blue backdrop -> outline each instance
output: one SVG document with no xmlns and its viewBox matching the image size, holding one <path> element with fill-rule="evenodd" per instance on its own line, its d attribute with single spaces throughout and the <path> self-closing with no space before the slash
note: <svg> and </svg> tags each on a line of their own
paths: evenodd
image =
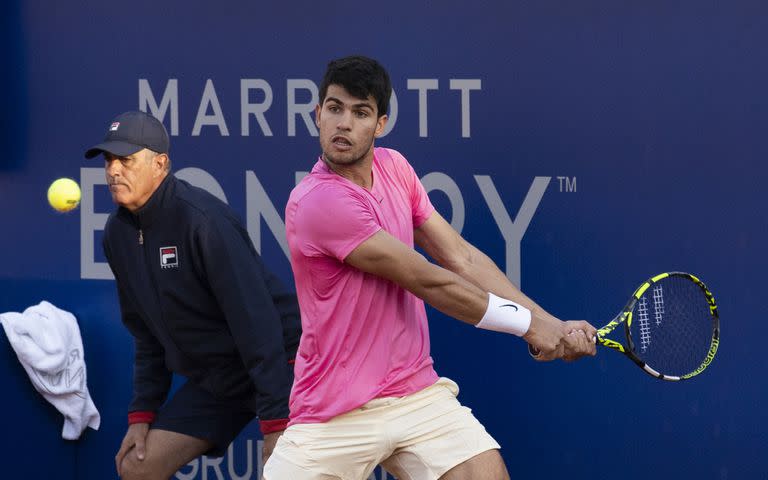
<svg viewBox="0 0 768 480">
<path fill-rule="evenodd" d="M 359 2 L 197 2 L 137 0 L 129 4 L 86 0 L 78 2 L 5 2 L 0 8 L 5 98 L 0 135 L 5 154 L 0 161 L 0 311 L 20 311 L 44 298 L 78 316 L 84 341 L 90 391 L 102 415 L 102 427 L 71 443 L 60 439 L 62 417 L 35 392 L 7 342 L 0 342 L 0 373 L 5 381 L 2 478 L 114 479 L 113 459 L 125 429 L 125 408 L 129 399 L 132 343 L 121 324 L 114 286 L 99 247 L 103 223 L 111 207 L 99 160 L 85 161 L 82 151 L 100 139 L 114 114 L 137 107 L 158 114 L 172 133 L 171 158 L 178 173 L 221 194 L 241 214 L 265 260 L 286 282 L 292 282 L 282 228 L 283 207 L 298 173 L 310 169 L 320 149 L 309 114 L 326 61 L 355 52 L 375 57 L 389 69 L 395 91 L 389 133 L 377 143 L 403 151 L 424 181 L 436 206 L 466 238 L 490 255 L 537 302 L 561 318 L 585 318 L 600 326 L 616 313 L 639 282 L 664 270 L 692 271 L 708 283 L 720 306 L 723 340 L 713 366 L 693 381 L 676 384 L 657 382 L 611 351 L 574 364 L 532 362 L 519 339 L 475 329 L 429 311 L 436 370 L 461 384 L 461 397 L 499 441 L 512 478 L 630 478 L 764 479 L 768 473 L 768 417 L 760 404 L 768 392 L 762 339 L 768 210 L 763 199 L 768 118 L 768 9 L 763 2 L 680 2 L 544 1 L 474 2 L 410 0 L 367 5 Z M 177 479 L 255 478 L 259 467 L 258 429 L 253 424 L 238 438 L 224 460 L 201 458 L 180 472 Z M 79 211 L 59 215 L 46 204 L 45 192 L 51 181 L 64 175 L 80 180 L 85 197 Z"/>
</svg>

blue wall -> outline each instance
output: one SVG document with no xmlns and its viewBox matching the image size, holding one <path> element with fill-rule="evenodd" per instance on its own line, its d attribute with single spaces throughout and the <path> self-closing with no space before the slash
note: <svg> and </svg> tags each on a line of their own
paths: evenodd
<svg viewBox="0 0 768 480">
<path fill-rule="evenodd" d="M 19 311 L 44 299 L 76 314 L 83 333 L 90 391 L 102 415 L 102 427 L 74 443 L 60 440 L 61 416 L 34 391 L 6 341 L 0 341 L 0 374 L 6 381 L 4 428 L 2 477 L 77 479 L 114 478 L 113 458 L 125 429 L 125 407 L 130 397 L 131 339 L 121 326 L 113 281 L 106 279 L 98 225 L 111 207 L 98 161 L 85 161 L 81 152 L 99 139 L 116 112 L 145 107 L 147 91 L 159 102 L 174 79 L 178 91 L 163 120 L 171 130 L 178 111 L 178 133 L 171 138 L 174 168 L 199 181 L 208 174 L 244 218 L 267 263 L 287 282 L 292 282 L 278 219 L 259 216 L 273 208 L 281 215 L 297 172 L 309 170 L 318 152 L 318 141 L 291 104 L 306 104 L 329 59 L 356 52 L 376 57 L 390 70 L 398 102 L 392 131 L 378 143 L 401 150 L 433 189 L 431 197 L 442 213 L 522 285 L 523 290 L 555 315 L 603 324 L 614 315 L 640 281 L 664 270 L 690 270 L 708 283 L 721 308 L 722 342 L 715 362 L 700 378 L 679 384 L 657 382 L 611 351 L 574 364 L 536 364 L 528 358 L 523 343 L 512 337 L 477 331 L 430 310 L 434 357 L 439 374 L 455 378 L 463 389 L 460 397 L 498 439 L 513 478 L 640 478 L 763 479 L 768 473 L 768 418 L 760 403 L 768 392 L 762 341 L 768 212 L 764 198 L 768 117 L 768 8 L 762 2 L 656 2 L 564 1 L 456 2 L 396 1 L 370 6 L 356 2 L 227 2 L 215 7 L 208 3 L 136 0 L 129 5 L 87 0 L 80 2 L 6 2 L 0 9 L 6 105 L 0 115 L 5 156 L 0 161 L 0 311 Z M 212 467 L 202 458 L 177 478 L 236 478 L 258 463 L 258 429 L 252 425 L 235 441 L 233 456 Z M 534 181 L 548 184 L 514 257 L 517 241 L 506 240 L 480 186 L 489 179 L 513 221 Z M 44 200 L 48 183 L 64 175 L 82 182 L 85 200 L 79 211 L 55 214 Z M 253 114 L 243 135 L 242 110 L 272 96 L 261 126 Z M 241 83 L 259 78 L 272 94 L 255 88 L 242 100 Z M 419 78 L 436 84 L 420 105 Z M 462 93 L 456 79 L 474 86 Z"/>
</svg>

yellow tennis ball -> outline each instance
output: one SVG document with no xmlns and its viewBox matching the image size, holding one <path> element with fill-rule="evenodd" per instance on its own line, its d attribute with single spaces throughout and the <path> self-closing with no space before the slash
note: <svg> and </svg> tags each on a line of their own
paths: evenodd
<svg viewBox="0 0 768 480">
<path fill-rule="evenodd" d="M 49 188 L 47 193 L 47 197 L 50 204 L 54 209 L 60 212 L 66 212 L 76 208 L 79 204 L 81 197 L 81 192 L 78 184 L 73 180 L 69 178 L 59 178 L 52 183 Z"/>
</svg>

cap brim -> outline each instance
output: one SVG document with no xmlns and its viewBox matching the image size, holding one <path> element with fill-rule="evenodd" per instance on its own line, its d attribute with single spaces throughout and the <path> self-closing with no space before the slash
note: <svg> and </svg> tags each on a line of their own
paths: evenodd
<svg viewBox="0 0 768 480">
<path fill-rule="evenodd" d="M 122 141 L 106 141 L 92 147 L 85 152 L 85 158 L 90 159 L 95 157 L 104 152 L 107 152 L 120 157 L 128 156 L 141 150 L 146 147 Z"/>
</svg>

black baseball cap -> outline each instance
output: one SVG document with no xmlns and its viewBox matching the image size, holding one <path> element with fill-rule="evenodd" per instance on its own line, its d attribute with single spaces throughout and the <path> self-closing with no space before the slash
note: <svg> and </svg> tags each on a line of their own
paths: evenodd
<svg viewBox="0 0 768 480">
<path fill-rule="evenodd" d="M 169 153 L 169 139 L 166 129 L 158 119 L 144 112 L 138 111 L 130 111 L 121 114 L 113 119 L 104 138 L 103 142 L 92 147 L 85 152 L 85 157 L 89 159 L 95 157 L 103 152 L 107 152 L 120 157 L 128 156 L 145 148 L 160 153 Z"/>
</svg>

